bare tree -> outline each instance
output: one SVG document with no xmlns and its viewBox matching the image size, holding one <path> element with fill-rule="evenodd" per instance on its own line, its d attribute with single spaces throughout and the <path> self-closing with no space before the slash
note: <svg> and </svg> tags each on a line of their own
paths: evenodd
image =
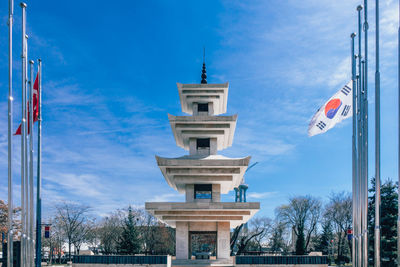
<svg viewBox="0 0 400 267">
<path fill-rule="evenodd" d="M 332 222 L 334 227 L 337 240 L 337 248 L 338 258 L 342 258 L 345 252 L 345 246 L 347 230 L 352 224 L 352 199 L 350 194 L 345 192 L 341 192 L 339 193 L 332 193 L 330 197 L 330 202 L 326 205 L 325 210 L 324 217 L 328 220 Z M 348 241 L 348 248 L 351 253 L 351 241 Z"/>
<path fill-rule="evenodd" d="M 138 224 L 140 236 L 143 243 L 143 247 L 142 248 L 144 253 L 147 254 L 153 254 L 154 248 L 158 240 L 154 235 L 155 233 L 154 228 L 158 226 L 158 220 L 153 216 L 149 213 L 142 209 L 137 209 L 136 211 L 136 215 L 138 219 Z"/>
<path fill-rule="evenodd" d="M 100 223 L 98 227 L 98 232 L 102 253 L 106 255 L 115 254 L 118 252 L 118 246 L 119 238 L 122 232 L 124 214 L 122 210 L 117 210 L 117 211 L 104 218 Z"/>
<path fill-rule="evenodd" d="M 65 236 L 61 228 L 60 222 L 59 222 L 57 217 L 56 217 L 48 220 L 48 221 L 50 225 L 50 234 L 48 238 L 43 238 L 42 236 L 42 249 L 47 248 L 49 249 L 49 264 L 51 265 L 56 256 L 57 256 L 60 263 L 61 263 L 61 258 L 63 249 L 63 245 L 65 238 Z M 43 231 L 41 235 L 44 235 Z"/>
<path fill-rule="evenodd" d="M 277 220 L 272 224 L 271 229 L 271 234 L 269 243 L 272 253 L 280 255 L 281 254 L 286 254 L 288 251 L 289 244 L 288 243 L 288 237 L 287 228 L 284 223 L 281 222 Z"/>
<path fill-rule="evenodd" d="M 254 237 L 254 240 L 258 246 L 258 251 L 262 251 L 262 242 L 265 241 L 269 234 L 271 233 L 272 223 L 271 219 L 266 217 L 257 217 L 252 219 L 249 223 L 250 227 L 251 228 L 253 232 L 257 233 L 263 230 L 261 234 Z"/>
<path fill-rule="evenodd" d="M 239 240 L 237 255 L 240 255 L 244 253 L 246 249 L 246 248 L 250 242 L 251 241 L 258 236 L 262 235 L 265 230 L 266 229 L 255 229 L 255 231 L 251 231 L 241 237 Z"/>
<path fill-rule="evenodd" d="M 96 254 L 98 254 L 98 248 L 100 244 L 100 238 L 99 231 L 100 233 L 99 223 L 94 219 L 88 224 L 89 230 L 86 235 L 86 242 L 90 245 L 89 249 L 90 249 Z"/>
<path fill-rule="evenodd" d="M 175 233 L 176 235 L 175 229 L 171 228 L 163 223 L 159 222 L 157 226 L 153 227 L 153 238 L 158 241 L 154 244 L 152 251 L 152 254 L 160 254 L 158 255 L 167 254 L 175 254 Z"/>
<path fill-rule="evenodd" d="M 238 249 L 236 254 L 239 255 L 245 252 L 251 244 L 251 248 L 261 251 L 262 243 L 270 232 L 271 226 L 271 219 L 264 217 L 257 217 L 250 220 L 248 224 L 249 228 L 247 229 L 244 223 L 235 228 L 231 236 L 231 255 L 234 255 L 235 244 Z"/>
<path fill-rule="evenodd" d="M 68 244 L 69 254 L 69 261 L 71 261 L 71 252 L 72 246 L 75 242 L 77 244 L 83 240 L 78 237 L 81 235 L 82 228 L 88 220 L 88 216 L 89 208 L 88 206 L 70 203 L 65 202 L 56 206 L 56 217 L 60 224 L 60 227 L 63 233 Z"/>
<path fill-rule="evenodd" d="M 293 231 L 297 238 L 305 235 L 305 241 L 304 250 L 307 251 L 310 241 L 312 234 L 316 231 L 318 222 L 321 214 L 321 204 L 320 200 L 314 197 L 308 195 L 306 196 L 301 196 L 293 197 L 289 199 L 289 204 L 280 206 L 276 210 L 277 216 L 279 220 L 280 220 L 293 229 Z"/>
<path fill-rule="evenodd" d="M 86 220 L 86 221 L 79 225 L 72 235 L 72 244 L 74 245 L 75 253 L 79 255 L 80 248 L 82 244 L 90 239 L 92 234 L 94 233 L 94 222 L 90 220 Z"/>
<path fill-rule="evenodd" d="M 167 226 L 145 210 L 143 209 L 135 209 L 137 219 L 138 219 L 137 223 L 140 236 L 140 239 L 142 243 L 142 249 L 143 253 L 152 255 L 157 254 L 173 254 L 175 247 L 175 231 L 171 228 Z"/>
</svg>

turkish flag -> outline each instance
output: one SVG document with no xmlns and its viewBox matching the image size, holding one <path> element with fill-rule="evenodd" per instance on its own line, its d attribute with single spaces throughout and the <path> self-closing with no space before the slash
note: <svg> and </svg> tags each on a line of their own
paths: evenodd
<svg viewBox="0 0 400 267">
<path fill-rule="evenodd" d="M 34 122 L 38 121 L 39 109 L 39 89 L 38 85 L 39 73 L 38 73 L 35 79 L 35 81 L 33 87 L 33 122 L 36 123 Z M 27 106 L 28 108 L 28 119 L 27 117 L 28 125 L 28 135 L 30 132 L 30 127 L 29 122 L 30 124 L 29 116 L 30 118 L 30 114 L 29 101 Z M 20 124 L 14 135 L 21 135 L 21 124 Z"/>
</svg>

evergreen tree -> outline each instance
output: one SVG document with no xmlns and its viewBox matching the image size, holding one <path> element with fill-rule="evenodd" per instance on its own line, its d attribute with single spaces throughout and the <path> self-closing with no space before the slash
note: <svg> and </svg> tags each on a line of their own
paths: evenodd
<svg viewBox="0 0 400 267">
<path fill-rule="evenodd" d="M 140 249 L 140 243 L 138 230 L 137 230 L 135 217 L 131 207 L 129 206 L 128 210 L 128 214 L 127 218 L 125 218 L 122 232 L 121 234 L 118 249 L 119 247 L 119 253 L 123 255 L 130 255 L 138 253 Z"/>
<path fill-rule="evenodd" d="M 298 235 L 297 235 L 295 251 L 296 255 L 305 255 L 306 251 L 305 250 L 305 242 L 304 229 L 302 227 L 298 227 L 297 231 Z"/>
<path fill-rule="evenodd" d="M 331 221 L 327 220 L 325 220 L 322 224 L 322 232 L 318 238 L 316 247 L 315 248 L 316 251 L 320 251 L 324 254 L 322 255 L 328 255 L 329 253 L 329 248 L 331 241 L 333 238 L 333 234 L 332 225 Z"/>
<path fill-rule="evenodd" d="M 390 180 L 388 180 L 381 185 L 381 207 L 380 211 L 381 247 L 381 256 L 382 266 L 397 266 L 396 262 L 397 256 L 397 217 L 398 201 L 397 203 L 398 196 L 396 188 L 398 186 Z M 374 239 L 375 217 L 375 179 L 373 178 L 371 182 L 372 187 L 368 190 L 371 194 L 369 198 L 368 211 L 368 224 L 369 246 L 369 257 L 373 262 L 374 256 Z"/>
</svg>

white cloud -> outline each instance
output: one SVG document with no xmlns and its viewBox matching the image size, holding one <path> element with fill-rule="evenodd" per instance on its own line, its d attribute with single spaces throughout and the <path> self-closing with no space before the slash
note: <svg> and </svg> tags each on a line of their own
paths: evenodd
<svg viewBox="0 0 400 267">
<path fill-rule="evenodd" d="M 168 202 L 172 201 L 176 202 L 177 200 L 182 198 L 182 195 L 180 195 L 177 193 L 172 193 L 174 194 L 169 193 L 167 194 L 163 194 L 154 196 L 154 197 L 147 201 L 150 202 Z"/>
<path fill-rule="evenodd" d="M 247 195 L 250 200 L 252 198 L 257 199 L 264 199 L 269 198 L 273 196 L 277 195 L 277 192 L 250 192 L 252 193 L 248 193 L 248 195 Z"/>
</svg>

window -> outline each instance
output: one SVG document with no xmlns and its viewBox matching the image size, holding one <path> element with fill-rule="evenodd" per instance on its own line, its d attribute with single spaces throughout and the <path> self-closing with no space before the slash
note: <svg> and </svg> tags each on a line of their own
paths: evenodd
<svg viewBox="0 0 400 267">
<path fill-rule="evenodd" d="M 198 112 L 208 112 L 208 103 L 198 103 Z"/>
<path fill-rule="evenodd" d="M 212 185 L 210 184 L 195 184 L 194 187 L 194 198 L 197 199 L 212 199 Z"/>
<path fill-rule="evenodd" d="M 210 146 L 210 138 L 198 138 L 197 141 L 197 149 L 204 149 L 208 148 L 209 150 Z"/>
</svg>

